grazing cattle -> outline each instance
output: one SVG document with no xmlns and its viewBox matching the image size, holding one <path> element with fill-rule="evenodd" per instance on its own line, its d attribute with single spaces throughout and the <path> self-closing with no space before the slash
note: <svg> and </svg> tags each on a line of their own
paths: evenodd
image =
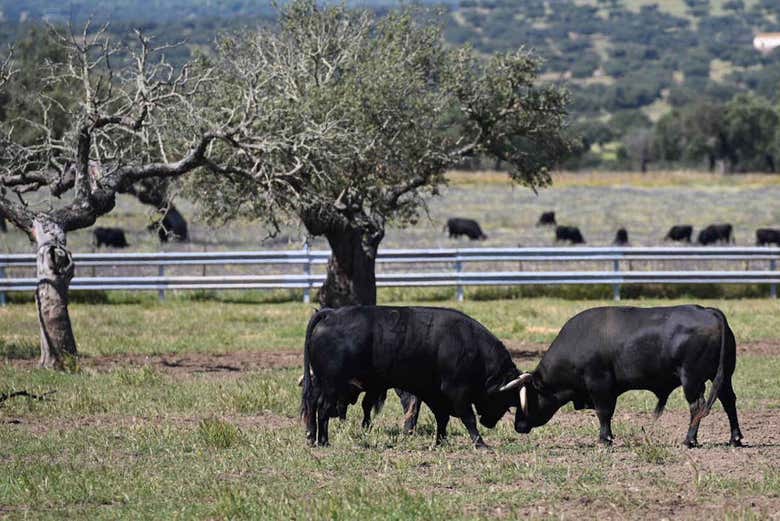
<svg viewBox="0 0 780 521">
<path fill-rule="evenodd" d="M 456 310 L 427 307 L 358 306 L 322 310 L 316 313 L 308 324 L 304 349 L 304 365 L 301 413 L 305 423 L 309 444 L 328 445 L 328 424 L 331 417 L 345 417 L 348 404 L 355 403 L 360 392 L 365 392 L 364 404 L 374 404 L 392 387 L 411 393 L 431 408 L 437 420 L 436 443 L 444 442 L 450 416 L 460 417 L 476 447 L 485 446 L 478 430 L 474 407 L 482 425 L 492 428 L 509 408 L 518 406 L 518 392 L 499 390 L 505 385 L 518 377 L 519 373 L 504 345 L 480 323 Z"/>
<path fill-rule="evenodd" d="M 690 225 L 673 225 L 670 229 L 664 239 L 664 240 L 681 241 L 691 242 L 693 227 Z"/>
<path fill-rule="evenodd" d="M 774 244 L 780 246 L 780 230 L 776 229 L 769 229 L 766 228 L 762 229 L 756 229 L 756 244 L 759 246 L 770 244 Z"/>
<path fill-rule="evenodd" d="M 617 246 L 625 246 L 629 245 L 629 242 L 627 230 L 625 228 L 621 228 L 617 230 L 615 238 L 613 244 Z"/>
<path fill-rule="evenodd" d="M 571 401 L 576 409 L 595 409 L 600 423 L 599 441 L 609 445 L 612 441 L 611 421 L 618 396 L 626 391 L 640 389 L 652 391 L 657 397 L 656 417 L 662 413 L 671 392 L 681 385 L 690 407 L 690 422 L 685 444 L 689 447 L 696 447 L 699 422 L 708 414 L 715 399 L 720 399 L 730 423 L 732 445 L 739 446 L 742 438 L 735 405 L 736 399 L 731 380 L 735 368 L 736 346 L 734 336 L 723 313 L 718 309 L 687 305 L 683 306 L 648 308 L 624 307 L 605 307 L 586 310 L 571 318 L 564 326 L 534 371 L 523 375 L 502 389 L 518 388 L 522 414 L 516 416 L 515 431 L 526 434 L 533 428 L 546 424 L 560 407 Z M 704 399 L 705 383 L 708 379 L 713 381 L 709 397 Z"/>
<path fill-rule="evenodd" d="M 167 243 L 170 237 L 178 241 L 188 241 L 188 231 L 187 222 L 181 214 L 175 207 L 171 206 L 165 214 L 159 223 L 150 225 L 148 229 L 157 229 L 157 231 L 160 242 Z"/>
<path fill-rule="evenodd" d="M 448 230 L 450 238 L 456 238 L 462 235 L 466 235 L 472 240 L 483 240 L 487 238 L 476 221 L 472 219 L 460 218 L 451 218 L 447 221 L 445 229 Z"/>
<path fill-rule="evenodd" d="M 701 245 L 706 245 L 718 242 L 732 243 L 735 242 L 732 233 L 732 224 L 712 224 L 700 231 L 697 240 Z"/>
<path fill-rule="evenodd" d="M 123 248 L 129 246 L 126 240 L 124 231 L 120 228 L 102 227 L 96 227 L 93 232 L 96 246 L 99 247 L 102 245 L 119 248 Z"/>
<path fill-rule="evenodd" d="M 578 227 L 570 226 L 556 226 L 556 242 L 563 241 L 570 241 L 571 244 L 584 244 L 585 241 Z"/>
<path fill-rule="evenodd" d="M 540 217 L 537 223 L 537 226 L 548 225 L 556 225 L 555 212 L 553 211 L 549 211 L 547 212 L 543 212 Z"/>
</svg>

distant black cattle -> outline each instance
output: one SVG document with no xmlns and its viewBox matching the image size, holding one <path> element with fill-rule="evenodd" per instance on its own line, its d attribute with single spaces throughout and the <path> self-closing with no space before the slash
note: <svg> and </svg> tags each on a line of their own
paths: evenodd
<svg viewBox="0 0 780 521">
<path fill-rule="evenodd" d="M 760 246 L 770 244 L 774 244 L 780 246 L 780 230 L 774 229 L 756 229 L 756 244 Z"/>
<path fill-rule="evenodd" d="M 555 213 L 553 210 L 548 212 L 543 212 L 540 217 L 537 223 L 537 226 L 548 225 L 556 225 Z"/>
<path fill-rule="evenodd" d="M 615 238 L 612 244 L 619 246 L 625 246 L 629 244 L 628 234 L 626 228 L 621 228 L 617 230 Z"/>
<path fill-rule="evenodd" d="M 690 225 L 673 225 L 669 230 L 664 240 L 681 241 L 691 242 L 693 227 Z"/>
<path fill-rule="evenodd" d="M 164 243 L 172 238 L 178 241 L 188 241 L 188 231 L 187 222 L 178 210 L 172 205 L 167 211 L 160 222 L 149 226 L 150 229 L 157 229 L 159 240 Z"/>
<path fill-rule="evenodd" d="M 713 244 L 718 242 L 731 243 L 735 242 L 732 233 L 733 228 L 731 224 L 712 224 L 700 231 L 697 240 L 699 244 L 704 245 Z"/>
<path fill-rule="evenodd" d="M 2 216 L 0 216 L 0 232 L 4 233 L 7 232 L 7 225 L 4 217 Z"/>
<path fill-rule="evenodd" d="M 99 247 L 103 245 L 118 248 L 123 248 L 128 246 L 124 232 L 121 228 L 98 227 L 93 230 L 96 246 Z"/>
<path fill-rule="evenodd" d="M 450 218 L 447 222 L 446 227 L 450 238 L 456 238 L 462 235 L 466 235 L 472 240 L 482 240 L 487 238 L 476 221 L 472 219 L 460 218 Z"/>
<path fill-rule="evenodd" d="M 572 226 L 556 226 L 556 242 L 561 241 L 568 241 L 572 244 L 583 244 L 586 242 L 583 237 L 578 227 Z"/>
</svg>

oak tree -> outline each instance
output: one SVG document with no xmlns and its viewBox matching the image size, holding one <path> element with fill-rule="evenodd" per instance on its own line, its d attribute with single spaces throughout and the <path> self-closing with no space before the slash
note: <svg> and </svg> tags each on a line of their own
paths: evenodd
<svg viewBox="0 0 780 521">
<path fill-rule="evenodd" d="M 217 114 L 238 99 L 255 115 L 251 143 L 229 149 L 220 145 L 222 163 L 230 166 L 222 171 L 201 171 L 189 179 L 189 194 L 199 201 L 206 215 L 218 220 L 246 217 L 265 220 L 274 228 L 288 222 L 301 222 L 312 236 L 325 236 L 331 248 L 326 281 L 319 294 L 320 304 L 333 307 L 376 303 L 375 259 L 388 222 L 403 226 L 416 223 L 428 197 L 436 194 L 445 181 L 445 171 L 476 154 L 503 161 L 512 180 L 535 188 L 550 183 L 549 169 L 570 146 L 563 132 L 567 94 L 557 87 L 537 84 L 538 59 L 524 49 L 484 59 L 470 48 L 445 46 L 440 30 L 418 11 L 404 9 L 380 17 L 366 10 L 353 10 L 343 6 L 322 7 L 314 0 L 294 0 L 280 10 L 278 25 L 224 37 L 209 65 L 219 71 L 202 100 Z"/>
</svg>

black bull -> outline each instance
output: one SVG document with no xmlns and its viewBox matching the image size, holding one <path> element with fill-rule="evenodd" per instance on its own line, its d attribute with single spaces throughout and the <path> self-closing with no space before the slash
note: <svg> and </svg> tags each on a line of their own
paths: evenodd
<svg viewBox="0 0 780 521">
<path fill-rule="evenodd" d="M 515 429 L 522 433 L 547 423 L 561 406 L 572 401 L 575 409 L 594 408 L 600 422 L 600 440 L 605 443 L 612 443 L 611 421 L 618 396 L 627 390 L 638 389 L 650 390 L 658 397 L 655 415 L 660 415 L 671 392 L 681 385 L 690 407 L 690 423 L 685 442 L 689 447 L 696 446 L 699 423 L 709 412 L 716 398 L 721 401 L 730 423 L 732 445 L 742 445 L 731 378 L 735 367 L 736 347 L 734 336 L 721 310 L 696 306 L 677 306 L 653 308 L 609 307 L 586 310 L 568 321 L 532 373 L 525 373 L 508 386 L 519 388 L 522 415 L 517 415 Z M 705 383 L 708 379 L 713 381 L 709 397 L 704 399 Z"/>
<path fill-rule="evenodd" d="M 436 442 L 440 444 L 445 438 L 449 416 L 459 416 L 477 447 L 485 446 L 477 428 L 475 407 L 481 424 L 492 428 L 510 407 L 518 407 L 518 392 L 501 388 L 520 375 L 503 344 L 482 325 L 466 315 L 455 310 L 421 307 L 383 307 L 365 306 L 321 310 L 312 317 L 307 328 L 304 356 L 304 372 L 301 410 L 310 444 L 328 445 L 328 425 L 330 417 L 345 416 L 347 404 L 355 403 L 360 392 L 366 391 L 365 404 L 380 403 L 387 390 L 394 387 L 413 394 L 430 407 L 437 422 Z"/>
</svg>

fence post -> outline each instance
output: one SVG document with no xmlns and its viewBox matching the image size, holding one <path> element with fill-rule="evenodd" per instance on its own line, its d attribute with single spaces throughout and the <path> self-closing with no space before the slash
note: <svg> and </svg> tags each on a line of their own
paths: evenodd
<svg viewBox="0 0 780 521">
<path fill-rule="evenodd" d="M 305 262 L 304 265 L 304 273 L 307 277 L 306 286 L 303 293 L 303 304 L 310 304 L 311 294 L 311 280 L 310 282 L 311 268 L 310 245 L 309 245 L 308 238 L 304 243 Z"/>
<path fill-rule="evenodd" d="M 162 287 L 158 289 L 158 298 L 161 302 L 165 300 L 165 291 Z M 163 264 L 159 264 L 158 267 L 158 276 L 162 278 L 165 274 L 165 267 Z M 162 284 L 162 282 L 159 283 Z"/>
<path fill-rule="evenodd" d="M 6 296 L 5 292 L 1 291 L 0 292 L 0 306 L 5 306 L 6 304 Z M 5 277 L 5 267 L 1 265 L 0 266 L 0 279 L 4 279 Z"/>
<path fill-rule="evenodd" d="M 456 253 L 456 259 L 455 264 L 457 287 L 456 286 L 457 302 L 464 302 L 464 288 L 461 282 L 462 264 L 460 257 Z"/>
<path fill-rule="evenodd" d="M 621 287 L 619 283 L 613 283 L 613 301 L 620 301 L 621 297 L 620 292 Z M 620 273 L 620 263 L 619 259 L 613 259 L 613 269 L 616 273 Z"/>
<path fill-rule="evenodd" d="M 770 298 L 775 299 L 777 298 L 777 284 L 773 282 L 773 283 L 770 284 Z M 772 258 L 771 260 L 770 258 L 770 270 L 773 271 L 776 269 L 776 259 Z"/>
</svg>

